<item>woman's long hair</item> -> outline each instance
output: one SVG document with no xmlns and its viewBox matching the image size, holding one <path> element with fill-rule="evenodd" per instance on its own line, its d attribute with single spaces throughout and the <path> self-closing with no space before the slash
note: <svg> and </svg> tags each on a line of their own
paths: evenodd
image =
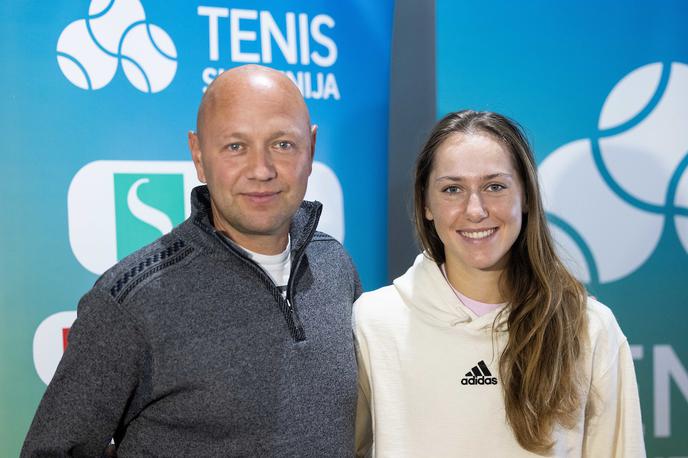
<svg viewBox="0 0 688 458">
<path fill-rule="evenodd" d="M 414 194 L 415 225 L 419 239 L 430 257 L 439 265 L 445 262 L 444 247 L 431 220 L 425 218 L 428 181 L 438 147 L 449 137 L 456 134 L 486 134 L 507 147 L 524 186 L 525 196 L 525 209 L 521 231 L 510 251 L 507 266 L 500 280 L 500 291 L 510 304 L 501 313 L 507 313 L 508 339 L 499 362 L 507 419 L 520 445 L 531 452 L 542 453 L 550 451 L 553 445 L 552 434 L 556 425 L 573 428 L 581 412 L 581 357 L 587 333 L 586 306 L 587 295 L 584 286 L 570 274 L 557 255 L 546 221 L 539 188 L 535 161 L 529 143 L 516 123 L 496 113 L 465 110 L 447 115 L 434 128 L 416 163 Z M 495 325 L 501 320 L 499 315 L 495 320 Z"/>
</svg>

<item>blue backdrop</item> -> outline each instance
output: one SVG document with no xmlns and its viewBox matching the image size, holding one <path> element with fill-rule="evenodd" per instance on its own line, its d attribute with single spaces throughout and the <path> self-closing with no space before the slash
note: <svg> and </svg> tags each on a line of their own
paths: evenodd
<svg viewBox="0 0 688 458">
<path fill-rule="evenodd" d="M 688 340 L 685 333 L 688 299 L 688 109 L 688 4 L 682 1 L 588 2 L 573 1 L 487 2 L 461 2 L 437 0 L 437 117 L 462 108 L 485 109 L 505 113 L 523 124 L 535 147 L 550 223 L 564 258 L 593 294 L 612 308 L 631 344 L 638 377 L 648 456 L 688 456 L 688 436 L 684 433 L 688 418 Z"/>
<path fill-rule="evenodd" d="M 314 171 L 307 196 L 326 204 L 321 227 L 342 241 L 352 255 L 367 289 L 379 287 L 386 281 L 387 113 L 392 0 L 334 2 L 311 0 L 297 2 L 241 0 L 154 1 L 150 0 L 75 0 L 34 3 L 26 1 L 3 2 L 0 8 L 0 53 L 3 63 L 0 84 L 3 88 L 0 124 L 4 141 L 0 236 L 5 248 L 0 260 L 0 433 L 0 456 L 16 456 L 41 395 L 62 353 L 77 302 L 102 271 L 131 251 L 159 236 L 188 215 L 187 195 L 195 181 L 185 134 L 195 128 L 196 110 L 205 86 L 224 69 L 254 61 L 286 72 L 299 85 L 307 100 L 313 122 L 319 125 Z M 126 199 L 132 191 L 136 206 Z"/>
</svg>

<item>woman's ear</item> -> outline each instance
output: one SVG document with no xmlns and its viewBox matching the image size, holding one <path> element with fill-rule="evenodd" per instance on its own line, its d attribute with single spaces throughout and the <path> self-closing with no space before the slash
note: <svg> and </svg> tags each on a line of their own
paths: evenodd
<svg viewBox="0 0 688 458">
<path fill-rule="evenodd" d="M 526 192 L 524 189 L 522 199 L 522 212 L 523 214 L 527 214 L 529 210 L 528 203 L 528 197 Z"/>
</svg>

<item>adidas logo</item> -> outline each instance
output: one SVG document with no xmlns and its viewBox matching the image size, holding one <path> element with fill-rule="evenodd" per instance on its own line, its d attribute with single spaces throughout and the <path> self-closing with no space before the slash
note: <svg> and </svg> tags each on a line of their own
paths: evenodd
<svg viewBox="0 0 688 458">
<path fill-rule="evenodd" d="M 497 385 L 497 378 L 493 376 L 484 361 L 485 360 L 481 360 L 470 371 L 465 374 L 464 378 L 461 379 L 461 385 Z"/>
</svg>

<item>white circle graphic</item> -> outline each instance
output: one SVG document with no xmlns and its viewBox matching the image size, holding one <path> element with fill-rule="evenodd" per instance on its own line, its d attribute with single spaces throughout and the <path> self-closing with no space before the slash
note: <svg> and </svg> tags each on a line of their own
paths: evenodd
<svg viewBox="0 0 688 458">
<path fill-rule="evenodd" d="M 159 92 L 168 86 L 174 77 L 176 70 L 176 51 L 170 37 L 160 28 L 154 25 L 147 26 L 145 23 L 141 23 L 128 30 L 122 41 L 121 53 L 122 59 L 122 64 L 125 74 L 134 87 L 143 92 Z"/>
<path fill-rule="evenodd" d="M 135 88 L 143 92 L 154 93 L 164 90 L 173 81 L 177 67 L 177 55 L 175 45 L 167 33 L 161 28 L 148 22 L 142 5 L 139 0 L 91 0 L 87 18 L 74 21 L 65 28 L 58 39 L 57 48 L 57 61 L 62 72 L 70 82 L 81 89 L 94 90 L 105 87 L 113 78 L 120 62 L 127 78 Z"/>
<path fill-rule="evenodd" d="M 82 89 L 99 89 L 107 85 L 115 75 L 118 64 L 118 59 L 106 53 L 96 45 L 90 37 L 86 21 L 82 19 L 74 22 L 67 26 L 61 34 L 57 42 L 58 63 L 63 73 L 71 83 Z"/>
<path fill-rule="evenodd" d="M 666 224 L 675 218 L 675 227 L 682 244 L 688 252 L 688 176 L 685 166 L 688 147 L 688 65 L 675 62 L 670 64 L 652 63 L 634 70 L 620 80 L 610 92 L 601 111 L 598 125 L 600 130 L 598 138 L 576 140 L 558 148 L 543 161 L 539 169 L 546 209 L 556 227 L 553 233 L 563 255 L 579 278 L 587 282 L 593 280 L 604 283 L 620 280 L 640 268 L 654 252 Z M 680 179 L 674 177 L 683 167 Z"/>
</svg>

